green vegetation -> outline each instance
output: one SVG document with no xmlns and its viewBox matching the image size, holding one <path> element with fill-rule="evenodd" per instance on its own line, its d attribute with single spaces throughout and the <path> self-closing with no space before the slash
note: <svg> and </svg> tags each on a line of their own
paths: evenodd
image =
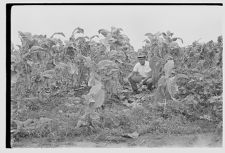
<svg viewBox="0 0 225 153">
<path fill-rule="evenodd" d="M 22 43 L 16 50 L 12 44 L 11 51 L 11 119 L 12 147 L 21 141 L 33 138 L 46 138 L 48 142 L 59 142 L 71 138 L 80 137 L 97 142 L 124 142 L 130 138 L 136 139 L 139 136 L 149 133 L 158 134 L 187 134 L 209 132 L 214 132 L 217 140 L 222 140 L 222 55 L 223 47 L 222 36 L 219 36 L 217 42 L 210 41 L 202 44 L 196 41 L 190 45 L 182 48 L 178 45 L 177 41 L 183 41 L 181 38 L 173 36 L 171 32 L 153 34 L 149 33 L 146 34 L 146 44 L 139 50 L 147 53 L 153 73 L 153 77 L 156 88 L 153 92 L 144 91 L 136 95 L 131 95 L 130 85 L 125 79 L 132 70 L 133 66 L 137 62 L 136 58 L 137 54 L 130 43 L 129 39 L 126 35 L 122 33 L 122 29 L 113 27 L 109 30 L 101 29 L 97 32 L 100 34 L 90 37 L 80 35 L 84 34 L 84 29 L 78 27 L 73 31 L 69 40 L 63 41 L 54 35 L 66 36 L 62 33 L 54 33 L 50 38 L 45 35 L 33 35 L 27 32 L 18 32 Z M 104 38 L 100 39 L 100 35 Z"/>
</svg>

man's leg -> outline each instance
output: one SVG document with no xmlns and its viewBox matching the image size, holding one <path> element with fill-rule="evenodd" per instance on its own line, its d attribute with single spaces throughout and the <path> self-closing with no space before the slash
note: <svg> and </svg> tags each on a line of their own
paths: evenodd
<svg viewBox="0 0 225 153">
<path fill-rule="evenodd" d="M 149 91 L 150 89 L 150 91 L 154 89 L 153 79 L 151 78 L 147 80 L 144 85 L 146 85 L 148 89 Z"/>
<path fill-rule="evenodd" d="M 131 85 L 132 89 L 134 92 L 138 92 L 137 82 L 138 83 L 140 83 L 143 78 L 137 74 L 133 74 L 135 75 L 129 77 L 128 79 Z"/>
</svg>

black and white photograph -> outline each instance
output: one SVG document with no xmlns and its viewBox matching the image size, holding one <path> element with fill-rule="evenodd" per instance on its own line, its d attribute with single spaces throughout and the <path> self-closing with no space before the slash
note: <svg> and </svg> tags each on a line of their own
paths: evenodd
<svg viewBox="0 0 225 153">
<path fill-rule="evenodd" d="M 11 148 L 150 148 L 223 148 L 223 61 L 222 57 L 223 47 L 223 35 L 222 31 L 223 19 L 223 3 L 197 4 L 177 3 L 173 5 L 169 4 L 116 3 L 112 4 L 100 3 L 91 4 L 65 3 L 54 4 L 22 3 L 7 4 L 10 13 L 6 18 L 10 17 L 9 33 L 8 48 L 6 52 L 9 59 L 7 69 L 9 78 L 7 107 L 11 110 L 6 112 L 9 120 L 8 129 L 10 134 L 8 138 Z"/>
</svg>

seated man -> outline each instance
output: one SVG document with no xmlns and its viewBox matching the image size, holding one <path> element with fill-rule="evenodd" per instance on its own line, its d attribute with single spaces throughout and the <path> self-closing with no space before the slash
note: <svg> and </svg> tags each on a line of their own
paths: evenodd
<svg viewBox="0 0 225 153">
<path fill-rule="evenodd" d="M 128 75 L 128 79 L 130 83 L 134 93 L 139 93 L 138 89 L 137 84 L 142 83 L 143 85 L 147 85 L 147 87 L 150 91 L 152 89 L 151 70 L 150 65 L 149 67 L 149 63 L 150 62 L 146 61 L 146 55 L 142 52 L 141 51 L 138 55 L 138 60 L 139 62 L 134 66 L 133 70 L 129 76 Z"/>
</svg>

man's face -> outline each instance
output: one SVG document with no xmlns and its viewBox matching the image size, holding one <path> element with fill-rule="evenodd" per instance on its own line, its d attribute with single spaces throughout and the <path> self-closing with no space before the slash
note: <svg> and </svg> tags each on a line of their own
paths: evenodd
<svg viewBox="0 0 225 153">
<path fill-rule="evenodd" d="M 145 58 L 138 58 L 139 63 L 142 65 L 146 64 L 145 63 Z"/>
</svg>

